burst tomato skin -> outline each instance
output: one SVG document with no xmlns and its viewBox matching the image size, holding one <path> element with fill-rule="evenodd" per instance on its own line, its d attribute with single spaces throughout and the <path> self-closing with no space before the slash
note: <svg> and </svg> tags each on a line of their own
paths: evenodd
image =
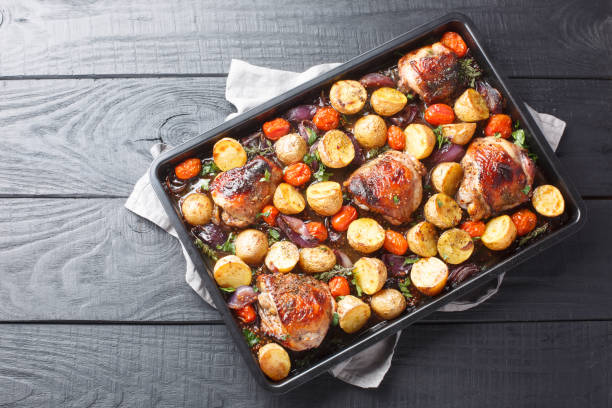
<svg viewBox="0 0 612 408">
<path fill-rule="evenodd" d="M 387 142 L 390 147 L 395 150 L 403 150 L 405 147 L 405 135 L 401 128 L 397 126 L 393 125 L 388 128 L 387 133 Z"/>
<path fill-rule="evenodd" d="M 309 233 L 319 241 L 322 242 L 326 240 L 328 236 L 328 233 L 326 228 L 323 223 L 317 222 L 310 222 L 306 224 L 306 227 Z"/>
<path fill-rule="evenodd" d="M 507 139 L 511 136 L 512 132 L 512 121 L 511 117 L 505 114 L 496 114 L 491 116 L 484 131 L 485 136 L 496 136 L 498 135 L 503 138 Z"/>
<path fill-rule="evenodd" d="M 334 298 L 340 296 L 345 296 L 350 295 L 350 287 L 348 281 L 345 277 L 340 276 L 336 276 L 330 280 L 328 284 L 332 295 Z"/>
<path fill-rule="evenodd" d="M 279 210 L 275 207 L 272 205 L 266 205 L 261 211 L 262 215 L 262 219 L 269 225 L 271 226 L 275 226 L 276 222 L 276 218 L 279 214 Z"/>
<path fill-rule="evenodd" d="M 322 107 L 317 110 L 313 118 L 313 122 L 318 129 L 325 131 L 336 129 L 339 125 L 340 119 L 340 114 L 333 108 L 328 106 L 326 107 Z"/>
<path fill-rule="evenodd" d="M 465 231 L 473 238 L 480 237 L 484 234 L 486 226 L 484 222 L 480 221 L 466 221 L 461 224 L 461 229 Z"/>
<path fill-rule="evenodd" d="M 254 307 L 251 305 L 247 305 L 235 311 L 238 317 L 242 322 L 247 323 L 251 323 L 255 321 L 256 317 L 256 313 Z"/>
<path fill-rule="evenodd" d="M 200 160 L 196 158 L 189 158 L 179 164 L 175 168 L 175 173 L 177 177 L 182 180 L 186 180 L 195 177 L 200 174 L 202 169 L 202 165 Z"/>
<path fill-rule="evenodd" d="M 339 232 L 343 232 L 347 230 L 351 222 L 357 219 L 358 214 L 356 209 L 350 205 L 346 205 L 341 208 L 339 212 L 332 216 L 331 222 L 332 226 L 335 230 Z"/>
<path fill-rule="evenodd" d="M 387 230 L 385 233 L 385 238 L 383 246 L 389 252 L 396 255 L 404 255 L 408 248 L 408 243 L 404 236 L 400 233 L 392 230 Z"/>
<path fill-rule="evenodd" d="M 262 128 L 265 135 L 269 140 L 275 141 L 286 135 L 290 132 L 291 127 L 290 123 L 286 120 L 282 118 L 278 118 L 264 123 Z"/>
<path fill-rule="evenodd" d="M 309 166 L 305 164 L 300 162 L 291 165 L 285 168 L 283 177 L 284 181 L 296 187 L 300 187 L 301 186 L 310 180 L 312 172 Z"/>
<path fill-rule="evenodd" d="M 426 110 L 424 115 L 424 119 L 429 123 L 434 126 L 453 123 L 455 117 L 453 109 L 449 105 L 438 103 L 429 106 Z"/>
<path fill-rule="evenodd" d="M 511 218 L 516 227 L 518 236 L 522 236 L 526 235 L 535 229 L 537 222 L 537 215 L 531 211 L 527 209 L 521 209 L 514 213 Z"/>
<path fill-rule="evenodd" d="M 464 40 L 458 33 L 454 32 L 445 32 L 441 39 L 441 43 L 448 48 L 454 52 L 458 57 L 462 57 L 466 55 L 468 48 Z"/>
</svg>

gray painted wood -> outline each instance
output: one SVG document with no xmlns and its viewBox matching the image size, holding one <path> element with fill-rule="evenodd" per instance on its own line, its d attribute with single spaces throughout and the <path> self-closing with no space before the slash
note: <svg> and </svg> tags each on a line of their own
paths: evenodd
<svg viewBox="0 0 612 408">
<path fill-rule="evenodd" d="M 66 1 L 18 0 L 3 4 L 0 43 L 0 76 L 179 74 L 220 73 L 227 72 L 232 57 L 276 68 L 303 69 L 315 63 L 345 61 L 419 25 L 452 11 L 459 10 L 471 17 L 496 61 L 508 74 L 516 76 L 610 77 L 612 71 L 609 54 L 611 43 L 608 1 L 590 1 L 588 7 L 579 1 L 566 2 L 521 0 L 517 2 L 453 0 L 440 3 L 422 0 L 408 2 L 400 0 L 368 2 L 315 0 L 307 2 L 293 0 L 282 4 L 269 0 L 254 3 L 246 0 L 230 2 L 187 0 L 175 3 L 162 0 L 106 1 L 89 1 L 85 3 Z"/>
</svg>

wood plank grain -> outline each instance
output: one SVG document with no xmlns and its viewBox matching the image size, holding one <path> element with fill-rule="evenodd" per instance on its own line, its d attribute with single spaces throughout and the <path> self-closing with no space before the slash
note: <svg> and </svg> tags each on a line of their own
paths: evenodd
<svg viewBox="0 0 612 408">
<path fill-rule="evenodd" d="M 0 321 L 63 320 L 148 321 L 220 321 L 218 314 L 195 294 L 184 280 L 184 262 L 178 242 L 154 225 L 132 214 L 123 208 L 124 199 L 0 199 L 0 290 Z M 460 321 L 518 321 L 584 319 L 612 319 L 612 282 L 609 278 L 609 266 L 612 262 L 608 239 L 612 224 L 612 201 L 596 200 L 588 203 L 590 222 L 582 231 L 557 246 L 546 251 L 509 273 L 498 295 L 474 310 L 460 313 L 440 313 L 432 316 L 429 320 Z"/>
<path fill-rule="evenodd" d="M 67 195 L 90 196 L 127 196 L 150 162 L 149 148 L 160 140 L 175 146 L 219 124 L 233 108 L 224 98 L 225 78 L 159 78 L 155 79 L 51 80 L 1 81 L 0 122 L 3 159 L 0 163 L 0 195 Z M 525 101 L 541 111 L 552 113 L 567 121 L 568 125 L 558 153 L 582 194 L 589 196 L 612 196 L 612 162 L 608 159 L 612 148 L 609 108 L 612 104 L 612 81 L 588 80 L 535 80 L 515 79 L 510 82 Z"/>
<path fill-rule="evenodd" d="M 461 11 L 473 19 L 495 60 L 510 76 L 609 77 L 612 73 L 609 51 L 612 43 L 610 32 L 610 3 L 604 0 L 592 1 L 586 8 L 581 1 L 538 1 L 522 0 L 510 3 L 501 0 L 491 1 L 451 0 L 441 4 L 424 0 L 407 2 L 400 0 L 368 2 L 314 0 L 309 2 L 293 0 L 280 6 L 271 0 L 254 3 L 244 0 L 228 2 L 185 0 L 176 3 L 159 0 L 136 0 L 128 2 L 108 0 L 88 1 L 85 5 L 68 1 L 14 0 L 3 4 L 0 43 L 0 74 L 6 76 L 172 74 L 226 73 L 231 59 L 238 58 L 276 68 L 299 70 L 317 63 L 347 60 L 417 26 L 451 11 Z"/>
<path fill-rule="evenodd" d="M 511 407 L 515 406 L 598 407 L 608 406 L 612 401 L 610 391 L 610 368 L 612 364 L 612 322 L 573 322 L 569 323 L 529 323 L 422 325 L 405 332 L 400 340 L 390 371 L 379 389 L 357 389 L 326 374 L 285 395 L 274 396 L 258 388 L 223 326 L 212 326 L 2 325 L 2 341 L 0 345 L 0 405 L 13 407 L 150 406 L 178 407 L 189 406 L 222 407 L 304 407 L 485 406 Z"/>
</svg>

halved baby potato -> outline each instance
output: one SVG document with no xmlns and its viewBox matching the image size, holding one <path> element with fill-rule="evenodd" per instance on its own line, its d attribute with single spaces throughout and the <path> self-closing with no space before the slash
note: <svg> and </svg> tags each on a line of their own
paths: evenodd
<svg viewBox="0 0 612 408">
<path fill-rule="evenodd" d="M 186 221 L 192 225 L 202 225 L 207 223 L 211 220 L 213 208 L 212 202 L 206 194 L 200 193 L 192 193 L 184 199 L 181 205 L 181 211 Z"/>
<path fill-rule="evenodd" d="M 474 244 L 472 238 L 466 231 L 457 228 L 453 228 L 443 232 L 440 237 L 437 243 L 437 248 L 439 256 L 446 262 L 450 264 L 458 264 L 467 260 L 472 254 L 474 250 Z"/>
<path fill-rule="evenodd" d="M 384 119 L 377 115 L 370 114 L 359 118 L 355 123 L 353 129 L 353 134 L 360 145 L 368 149 L 380 147 L 385 145 L 387 138 L 386 132 L 388 131 Z"/>
<path fill-rule="evenodd" d="M 214 162 L 223 172 L 234 168 L 243 166 L 247 160 L 247 155 L 243 147 L 238 141 L 232 138 L 224 138 L 215 143 L 213 150 L 213 158 Z"/>
<path fill-rule="evenodd" d="M 454 162 L 444 162 L 437 165 L 433 170 L 431 174 L 431 182 L 436 190 L 449 196 L 454 196 L 463 178 L 463 170 L 461 164 Z"/>
<path fill-rule="evenodd" d="M 217 260 L 213 269 L 213 276 L 219 287 L 231 287 L 236 288 L 245 285 L 250 285 L 252 277 L 251 268 L 241 259 L 235 255 L 229 255 Z"/>
<path fill-rule="evenodd" d="M 364 253 L 371 253 L 379 249 L 383 246 L 385 238 L 385 230 L 377 221 L 371 218 L 360 218 L 350 223 L 347 232 L 347 239 L 350 246 L 357 251 Z"/>
<path fill-rule="evenodd" d="M 290 133 L 282 137 L 274 143 L 274 147 L 276 155 L 281 162 L 286 165 L 290 165 L 301 161 L 304 155 L 308 153 L 308 145 L 302 136 L 297 133 Z"/>
<path fill-rule="evenodd" d="M 437 246 L 438 236 L 437 231 L 434 225 L 426 221 L 422 221 L 410 228 L 407 234 L 407 239 L 410 251 L 422 257 L 431 257 L 437 255 Z"/>
<path fill-rule="evenodd" d="M 342 330 L 348 333 L 354 333 L 361 329 L 367 322 L 371 315 L 370 307 L 364 302 L 358 298 L 351 295 L 346 295 L 337 304 L 337 311 L 339 318 L 339 324 Z"/>
<path fill-rule="evenodd" d="M 247 229 L 240 232 L 235 239 L 235 249 L 236 255 L 249 265 L 258 265 L 263 261 L 268 250 L 268 242 L 267 235 L 261 231 L 253 229 Z"/>
<path fill-rule="evenodd" d="M 423 124 L 418 124 L 414 123 L 407 126 L 404 131 L 406 138 L 404 151 L 409 153 L 417 159 L 421 160 L 429 156 L 432 152 L 436 143 L 436 137 L 431 128 Z"/>
<path fill-rule="evenodd" d="M 506 215 L 501 215 L 490 220 L 486 225 L 485 231 L 481 238 L 482 243 L 488 248 L 492 250 L 503 250 L 509 247 L 515 239 L 517 235 L 517 229 L 510 216 Z"/>
<path fill-rule="evenodd" d="M 355 156 L 355 148 L 350 138 L 341 130 L 330 130 L 324 135 L 317 146 L 317 149 L 321 160 L 324 165 L 331 168 L 341 168 L 346 166 L 351 163 Z"/>
<path fill-rule="evenodd" d="M 382 87 L 373 92 L 370 99 L 370 104 L 376 113 L 382 116 L 391 116 L 401 111 L 405 106 L 407 102 L 407 98 L 406 95 L 396 89 L 388 87 Z"/>
<path fill-rule="evenodd" d="M 463 145 L 467 144 L 471 139 L 475 132 L 477 127 L 476 123 L 457 123 L 455 124 L 449 124 L 441 125 L 442 131 L 442 135 L 450 140 L 453 144 Z"/>
<path fill-rule="evenodd" d="M 535 188 L 532 198 L 532 204 L 535 210 L 540 214 L 546 217 L 555 217 L 560 215 L 564 212 L 565 204 L 564 199 L 560 191 L 555 186 L 549 185 L 542 185 Z"/>
<path fill-rule="evenodd" d="M 337 213 L 341 209 L 343 202 L 343 196 L 340 184 L 332 181 L 327 181 L 311 184 L 306 191 L 306 199 L 310 207 L 318 214 L 325 216 L 331 216 Z"/>
<path fill-rule="evenodd" d="M 387 269 L 384 263 L 378 258 L 361 257 L 354 265 L 353 274 L 357 283 L 361 288 L 364 293 L 371 295 L 379 291 L 383 286 L 387 278 Z"/>
<path fill-rule="evenodd" d="M 306 204 L 303 195 L 294 187 L 287 183 L 280 183 L 274 192 L 273 201 L 274 206 L 283 214 L 297 214 L 304 210 Z"/>
<path fill-rule="evenodd" d="M 340 80 L 332 85 L 329 95 L 331 104 L 334 109 L 341 113 L 350 115 L 355 114 L 362 110 L 367 100 L 367 91 L 360 82 L 353 80 Z"/>
<path fill-rule="evenodd" d="M 428 296 L 434 296 L 440 293 L 443 289 L 446 283 L 448 276 L 448 266 L 442 261 L 435 257 L 431 257 L 421 259 L 413 264 L 410 275 L 411 282 L 420 292 Z"/>
<path fill-rule="evenodd" d="M 431 196 L 426 203 L 424 207 L 424 214 L 427 221 L 442 229 L 450 228 L 456 226 L 460 221 L 462 217 L 462 210 L 453 198 L 443 193 L 438 193 Z"/>
<path fill-rule="evenodd" d="M 331 270 L 336 265 L 336 255 L 330 248 L 324 245 L 320 245 L 313 248 L 301 248 L 299 251 L 299 264 L 302 270 L 307 273 L 319 273 Z"/>
<path fill-rule="evenodd" d="M 300 254 L 296 245 L 288 241 L 280 241 L 273 244 L 269 249 L 264 262 L 269 271 L 285 273 L 291 271 L 297 264 L 300 258 Z"/>
<path fill-rule="evenodd" d="M 393 319 L 401 314 L 406 308 L 406 300 L 403 294 L 399 291 L 395 289 L 383 289 L 374 294 L 371 298 L 370 305 L 373 311 L 381 318 L 387 320 Z"/>
<path fill-rule="evenodd" d="M 489 111 L 485 101 L 482 95 L 472 88 L 469 88 L 456 100 L 453 109 L 457 118 L 464 122 L 475 122 L 489 118 Z"/>
<path fill-rule="evenodd" d="M 290 371 L 291 367 L 290 357 L 284 348 L 276 343 L 268 343 L 259 349 L 258 354 L 258 359 L 260 367 L 266 376 L 275 381 L 279 381 L 287 377 Z"/>
</svg>

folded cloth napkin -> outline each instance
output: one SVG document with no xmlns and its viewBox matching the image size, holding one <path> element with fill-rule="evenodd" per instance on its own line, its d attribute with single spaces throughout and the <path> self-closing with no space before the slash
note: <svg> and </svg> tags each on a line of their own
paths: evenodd
<svg viewBox="0 0 612 408">
<path fill-rule="evenodd" d="M 318 65 L 300 73 L 271 69 L 252 65 L 240 60 L 232 60 L 226 84 L 226 99 L 236 107 L 237 112 L 229 115 L 226 120 L 244 112 L 298 85 L 316 77 L 341 64 L 333 63 Z M 377 388 L 390 367 L 393 353 L 401 332 L 377 343 L 334 367 L 329 371 L 332 375 L 344 381 L 363 388 Z M 172 235 L 177 236 L 150 184 L 147 171 L 137 182 L 125 205 L 127 209 L 151 221 Z M 539 113 L 528 106 L 526 106 L 552 147 L 555 151 L 565 128 L 565 122 L 551 115 Z M 476 306 L 488 299 L 496 293 L 503 279 L 501 274 L 495 284 L 482 293 L 478 293 L 476 297 L 453 302 L 444 306 L 439 310 L 446 312 L 463 311 Z M 212 300 L 184 247 L 182 249 L 186 264 L 186 282 L 208 303 L 214 307 Z M 170 147 L 163 144 L 156 144 L 151 149 L 151 153 L 154 158 Z"/>
</svg>

